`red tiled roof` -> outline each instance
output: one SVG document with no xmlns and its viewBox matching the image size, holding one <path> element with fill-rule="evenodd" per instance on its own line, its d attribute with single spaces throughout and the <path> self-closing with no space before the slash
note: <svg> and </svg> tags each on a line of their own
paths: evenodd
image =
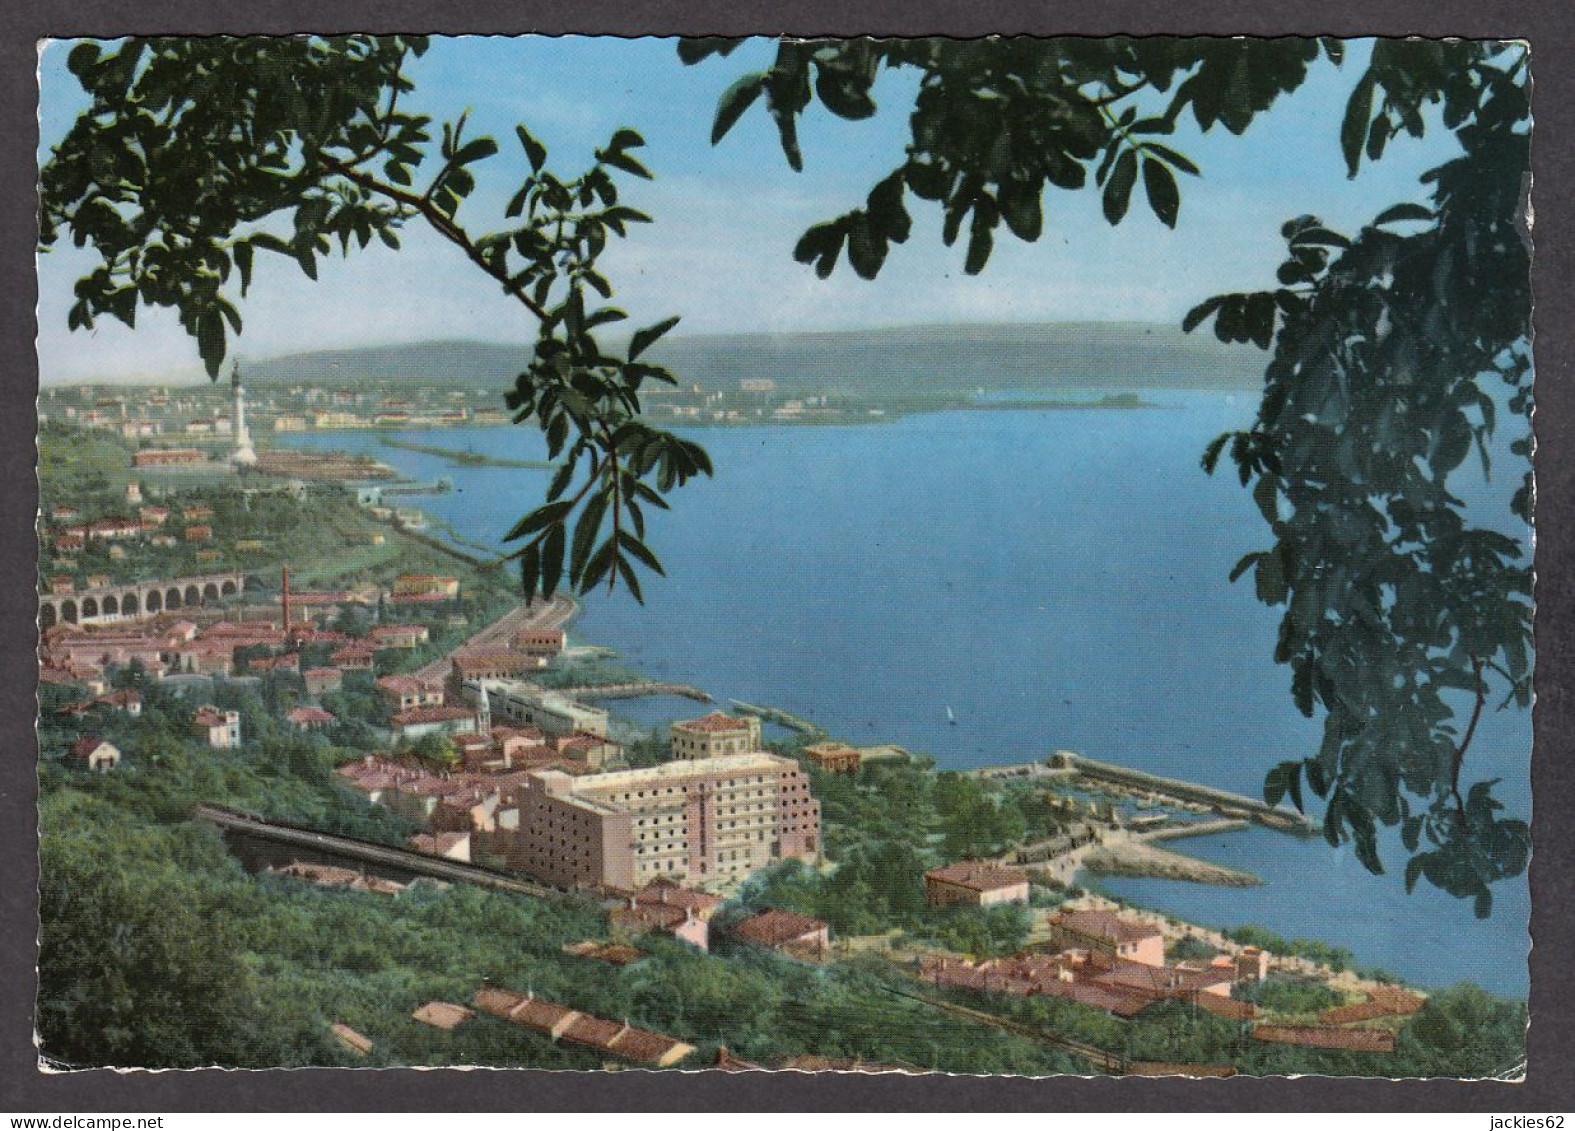
<svg viewBox="0 0 1575 1131">
<path fill-rule="evenodd" d="M 609 913 L 609 920 L 613 925 L 632 930 L 651 929 L 668 930 L 688 920 L 688 912 L 678 905 L 664 906 L 657 904 L 637 904 L 632 907 L 626 905 L 614 908 Z"/>
<path fill-rule="evenodd" d="M 571 734 L 560 736 L 555 743 L 557 749 L 561 751 L 566 749 L 573 750 L 591 749 L 606 746 L 618 746 L 619 744 L 610 739 L 592 734 L 588 732 L 579 731 Z"/>
<path fill-rule="evenodd" d="M 981 861 L 964 860 L 925 872 L 925 879 L 938 881 L 976 891 L 985 892 L 1026 884 L 1029 878 L 1026 873 Z"/>
<path fill-rule="evenodd" d="M 1292 1044 L 1311 1047 L 1373 1052 L 1393 1052 L 1396 1034 L 1386 1029 L 1358 1029 L 1304 1026 L 1256 1025 L 1251 1032 L 1254 1039 L 1270 1042 Z"/>
<path fill-rule="evenodd" d="M 744 940 L 761 945 L 774 947 L 789 943 L 827 928 L 825 922 L 809 916 L 777 909 L 769 909 L 739 923 L 734 929 L 736 935 Z"/>
<path fill-rule="evenodd" d="M 193 716 L 193 720 L 196 725 L 209 727 L 224 726 L 228 721 L 223 714 L 214 708 L 205 707 L 197 710 Z"/>
<path fill-rule="evenodd" d="M 471 717 L 475 714 L 471 708 L 452 706 L 424 706 L 411 708 L 395 713 L 391 718 L 391 722 L 398 726 L 404 726 L 453 721 Z"/>
<path fill-rule="evenodd" d="M 340 669 L 332 667 L 316 667 L 307 669 L 302 672 L 303 677 L 322 678 L 342 676 Z"/>
<path fill-rule="evenodd" d="M 112 745 L 98 736 L 84 736 L 72 744 L 70 751 L 72 757 L 81 760 L 86 760 L 96 751 L 103 746 Z"/>
<path fill-rule="evenodd" d="M 380 689 L 397 693 L 412 692 L 418 692 L 429 689 L 429 683 L 411 675 L 385 675 L 377 679 L 375 685 Z"/>
<path fill-rule="evenodd" d="M 296 724 L 317 723 L 330 723 L 335 721 L 335 716 L 320 708 L 312 706 L 294 708 L 288 714 L 289 721 Z"/>
<path fill-rule="evenodd" d="M 1061 912 L 1051 917 L 1051 925 L 1060 925 L 1080 934 L 1120 943 L 1136 942 L 1163 934 L 1158 928 L 1141 922 L 1123 917 L 1112 911 L 1082 910 L 1070 912 Z"/>
</svg>

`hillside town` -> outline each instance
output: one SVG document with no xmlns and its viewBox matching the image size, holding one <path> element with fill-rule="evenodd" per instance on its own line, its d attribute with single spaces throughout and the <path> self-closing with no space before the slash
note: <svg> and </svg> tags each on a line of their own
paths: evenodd
<svg viewBox="0 0 1575 1131">
<path fill-rule="evenodd" d="M 709 710 L 651 733 L 617 716 L 614 697 L 660 687 L 588 676 L 566 632 L 576 605 L 564 597 L 522 605 L 473 561 L 393 524 L 369 556 L 366 479 L 259 491 L 243 392 L 236 383 L 226 445 L 220 478 L 186 482 L 126 440 L 160 426 L 120 405 L 60 406 L 68 436 L 114 430 L 123 474 L 44 480 L 39 662 L 42 754 L 83 779 L 158 774 L 169 734 L 212 757 L 247 757 L 266 738 L 331 758 L 331 787 L 386 815 L 399 838 L 319 840 L 317 849 L 271 847 L 256 873 L 348 898 L 394 898 L 425 882 L 512 886 L 520 899 L 569 899 L 601 915 L 601 931 L 561 943 L 564 957 L 622 967 L 647 961 L 655 937 L 729 963 L 754 951 L 823 969 L 876 961 L 932 1016 L 1017 1032 L 1007 1002 L 1051 999 L 1130 1024 L 1176 1002 L 1239 1027 L 1242 1041 L 1368 1055 L 1393 1053 L 1398 1027 L 1425 1007 L 1426 996 L 1315 956 L 1286 953 L 1115 904 L 1076 885 L 1100 860 L 1187 860 L 1156 841 L 1254 821 L 1282 829 L 1296 824 L 1283 810 L 1061 754 L 1038 763 L 939 776 L 897 746 L 853 746 L 813 731 L 795 736 L 770 709 Z M 598 1016 L 573 1002 L 481 981 L 468 1002 L 429 1000 L 413 1008 L 417 1022 L 450 1033 L 490 1016 L 611 1063 L 696 1067 L 701 1041 Z M 848 806 L 855 797 L 878 802 L 902 780 L 961 793 L 900 872 L 876 881 L 878 899 L 837 893 L 864 834 Z M 1236 1068 L 1210 1060 L 1149 1060 L 1037 1025 L 1031 1039 L 1102 1071 L 1218 1075 Z M 291 543 L 279 523 L 327 510 L 349 543 Z M 335 1019 L 330 1037 L 351 1058 L 375 1057 L 380 1036 Z M 252 837 L 299 837 L 299 825 L 270 819 L 266 793 L 251 802 Z M 181 396 L 155 395 L 144 403 L 176 420 L 195 411 Z M 879 1070 L 913 1066 L 859 1057 L 823 1058 L 824 1066 Z M 1018 832 L 991 833 L 986 826 L 1013 805 L 1028 815 Z M 725 1069 L 758 1063 L 718 1045 L 712 1063 Z M 68 460 L 89 449 L 80 439 L 45 456 Z M 890 892 L 911 882 L 915 897 L 900 911 Z M 201 806 L 234 804 L 223 792 L 196 798 Z M 777 1058 L 777 1068 L 812 1062 L 808 1053 Z M 1232 883 L 1205 870 L 1187 878 Z"/>
</svg>

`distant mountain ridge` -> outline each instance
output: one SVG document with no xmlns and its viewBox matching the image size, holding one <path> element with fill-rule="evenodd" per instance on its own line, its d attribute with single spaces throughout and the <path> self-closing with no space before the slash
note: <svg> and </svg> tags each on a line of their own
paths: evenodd
<svg viewBox="0 0 1575 1131">
<path fill-rule="evenodd" d="M 736 390 L 739 379 L 770 379 L 783 391 L 865 393 L 923 388 L 938 392 L 1105 387 L 1243 387 L 1261 381 L 1263 354 L 1243 347 L 1226 348 L 1209 334 L 1187 335 L 1174 325 L 1126 322 L 922 326 L 790 333 L 749 333 L 671 338 L 652 350 L 651 358 L 671 368 L 683 383 Z M 511 385 L 527 359 L 529 346 L 462 340 L 440 340 L 406 344 L 319 350 L 243 363 L 248 383 L 343 383 Z"/>
</svg>

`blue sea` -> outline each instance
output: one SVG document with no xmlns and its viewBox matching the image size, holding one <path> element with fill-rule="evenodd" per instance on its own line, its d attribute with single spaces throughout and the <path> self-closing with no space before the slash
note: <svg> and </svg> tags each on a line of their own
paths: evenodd
<svg viewBox="0 0 1575 1131">
<path fill-rule="evenodd" d="M 650 676 L 700 685 L 717 696 L 785 708 L 854 743 L 888 742 L 933 754 L 944 768 L 1038 759 L 1059 748 L 1255 795 L 1269 766 L 1316 750 L 1319 727 L 1292 707 L 1288 670 L 1271 662 L 1278 613 L 1255 602 L 1249 579 L 1232 586 L 1226 576 L 1241 554 L 1268 545 L 1267 529 L 1229 467 L 1211 479 L 1199 469 L 1199 453 L 1216 434 L 1251 422 L 1253 394 L 1148 389 L 1149 409 L 1016 410 L 936 413 L 872 425 L 693 429 L 717 465 L 717 477 L 677 491 L 672 512 L 651 517 L 649 536 L 669 575 L 647 583 L 645 607 L 622 595 L 591 594 L 571 633 L 578 641 L 609 645 Z M 1177 848 L 1258 872 L 1264 886 L 1231 890 L 1156 880 L 1105 880 L 1107 892 L 1217 927 L 1257 922 L 1283 935 L 1322 938 L 1424 987 L 1470 980 L 1498 993 L 1526 993 L 1529 895 L 1524 878 L 1497 886 L 1492 919 L 1476 921 L 1470 905 L 1428 888 L 1404 894 L 1399 841 L 1388 844 L 1389 876 L 1370 876 L 1346 849 L 1260 830 L 1178 843 Z M 387 446 L 375 432 L 293 435 L 288 442 L 368 452 L 417 479 L 452 478 L 455 493 L 407 500 L 474 541 L 495 544 L 514 519 L 540 502 L 547 472 L 470 466 Z M 1499 796 L 1529 817 L 1530 715 L 1510 710 L 1485 716 L 1468 762 L 1472 779 L 1500 777 Z M 513 458 L 542 458 L 540 435 L 523 428 L 407 432 L 401 439 Z M 1505 527 L 1511 481 L 1485 483 L 1476 471 L 1457 490 Z M 651 722 L 693 709 L 681 702 L 629 707 Z"/>
</svg>

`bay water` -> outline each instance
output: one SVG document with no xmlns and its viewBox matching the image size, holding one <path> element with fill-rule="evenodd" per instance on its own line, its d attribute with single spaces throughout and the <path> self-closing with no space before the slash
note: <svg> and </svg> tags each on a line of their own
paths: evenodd
<svg viewBox="0 0 1575 1131">
<path fill-rule="evenodd" d="M 1022 409 L 933 413 L 869 425 L 697 427 L 689 433 L 709 449 L 718 475 L 675 492 L 672 513 L 650 515 L 648 537 L 669 575 L 647 581 L 643 608 L 624 594 L 590 594 L 570 633 L 577 641 L 611 646 L 649 677 L 697 684 L 716 696 L 783 708 L 854 744 L 895 743 L 957 769 L 1042 758 L 1058 748 L 1256 796 L 1267 768 L 1316 751 L 1320 728 L 1291 705 L 1289 670 L 1271 662 L 1278 613 L 1255 602 L 1249 577 L 1232 586 L 1226 576 L 1242 554 L 1269 545 L 1268 531 L 1228 465 L 1207 478 L 1198 459 L 1211 437 L 1252 420 L 1252 392 L 1149 389 L 1144 409 Z M 1257 829 L 1176 843 L 1175 848 L 1258 873 L 1264 885 L 1236 890 L 1157 880 L 1109 879 L 1098 885 L 1112 894 L 1209 926 L 1259 923 L 1282 935 L 1312 937 L 1350 948 L 1361 965 L 1380 967 L 1427 988 L 1468 980 L 1505 995 L 1527 992 L 1529 892 L 1524 877 L 1496 886 L 1492 918 L 1475 920 L 1470 905 L 1424 886 L 1405 894 L 1401 845 L 1386 837 L 1387 876 L 1370 876 L 1345 848 Z M 464 464 L 383 444 L 380 432 L 323 432 L 289 436 L 288 444 L 367 452 L 415 480 L 452 479 L 453 493 L 404 499 L 473 541 L 494 546 L 516 518 L 542 501 L 546 471 Z M 1515 813 L 1529 817 L 1531 726 L 1527 711 L 1487 713 L 1467 763 L 1469 779 L 1502 778 L 1497 791 Z M 399 440 L 513 459 L 542 458 L 542 438 L 530 428 L 404 431 Z M 1505 502 L 1514 482 L 1483 482 L 1476 472 L 1458 486 L 1484 523 L 1512 530 Z M 614 705 L 650 724 L 694 713 L 694 704 L 668 700 Z"/>
</svg>

